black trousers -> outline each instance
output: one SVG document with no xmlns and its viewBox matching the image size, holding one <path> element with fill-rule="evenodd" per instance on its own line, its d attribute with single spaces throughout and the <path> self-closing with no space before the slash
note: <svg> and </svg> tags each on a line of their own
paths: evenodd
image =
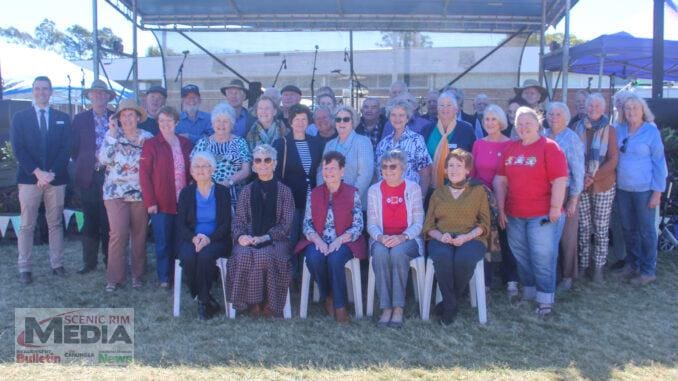
<svg viewBox="0 0 678 381">
<path fill-rule="evenodd" d="M 221 242 L 213 242 L 204 247 L 199 253 L 195 253 L 195 247 L 192 242 L 182 241 L 179 247 L 179 252 L 181 263 L 183 276 L 189 288 L 192 297 L 198 296 L 199 302 L 208 303 L 210 296 L 210 290 L 217 271 L 216 260 L 223 255 L 227 248 L 225 243 Z"/>
<path fill-rule="evenodd" d="M 477 262 L 483 258 L 486 248 L 480 241 L 474 239 L 458 247 L 435 240 L 428 241 L 428 252 L 429 256 L 433 261 L 435 271 L 435 275 L 443 297 L 443 313 L 444 317 L 449 318 L 453 316 L 457 309 L 457 303 L 465 290 L 473 274 Z"/>
<path fill-rule="evenodd" d="M 101 246 L 103 257 L 102 263 L 106 266 L 108 255 L 109 230 L 108 216 L 104 205 L 102 192 L 105 173 L 104 169 L 94 172 L 90 187 L 78 189 L 81 200 L 84 218 L 84 222 L 82 232 L 83 265 L 87 268 L 96 268 L 97 264 L 99 246 Z"/>
</svg>

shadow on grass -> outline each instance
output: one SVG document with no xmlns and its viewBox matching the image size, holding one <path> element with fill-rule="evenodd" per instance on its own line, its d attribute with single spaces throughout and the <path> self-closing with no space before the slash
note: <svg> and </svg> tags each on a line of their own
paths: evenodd
<svg viewBox="0 0 678 381">
<path fill-rule="evenodd" d="M 13 363 L 14 307 L 133 307 L 135 311 L 135 360 L 137 365 L 155 368 L 180 367 L 246 367 L 308 369 L 323 371 L 381 369 L 387 368 L 426 371 L 462 369 L 480 372 L 490 369 L 505 370 L 545 371 L 559 378 L 607 379 L 628 366 L 675 368 L 678 361 L 678 253 L 660 254 L 657 283 L 641 288 L 610 279 L 601 286 L 580 280 L 568 294 L 558 295 L 556 313 L 546 321 L 536 318 L 531 305 L 511 306 L 500 290 L 490 293 L 489 322 L 484 326 L 478 323 L 476 310 L 465 304 L 456 322 L 450 327 L 442 328 L 434 320 L 425 323 L 419 319 L 414 300 L 408 300 L 408 317 L 402 330 L 378 329 L 371 320 L 354 321 L 347 327 L 340 327 L 324 315 L 319 305 L 311 304 L 307 321 L 298 318 L 298 295 L 293 296 L 293 320 L 257 321 L 244 316 L 230 321 L 222 315 L 207 322 L 198 322 L 195 304 L 183 292 L 181 317 L 172 317 L 172 294 L 156 287 L 152 248 L 149 244 L 149 270 L 145 277 L 147 281 L 142 290 L 133 290 L 130 285 L 111 294 L 104 292 L 104 270 L 84 275 L 74 273 L 80 264 L 81 253 L 79 242 L 67 241 L 65 262 L 69 272 L 66 279 L 51 276 L 45 245 L 36 247 L 34 255 L 34 284 L 24 287 L 18 283 L 15 241 L 0 243 L 0 282 L 3 286 L 0 298 L 0 362 Z M 212 295 L 220 295 L 221 290 L 216 286 Z"/>
</svg>

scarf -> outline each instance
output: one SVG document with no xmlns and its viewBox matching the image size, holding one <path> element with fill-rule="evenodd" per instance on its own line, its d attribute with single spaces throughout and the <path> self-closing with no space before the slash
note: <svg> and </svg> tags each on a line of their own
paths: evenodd
<svg viewBox="0 0 678 381">
<path fill-rule="evenodd" d="M 258 120 L 250 130 L 247 137 L 248 141 L 255 144 L 251 147 L 253 148 L 259 144 L 271 144 L 277 139 L 282 137 L 281 130 L 278 126 L 275 119 L 268 129 L 264 128 Z"/>
<path fill-rule="evenodd" d="M 598 121 L 591 121 L 587 116 L 583 117 L 577 128 L 577 132 L 585 145 L 587 142 L 587 133 L 592 132 L 593 134 L 591 145 L 586 153 L 586 167 L 587 173 L 594 176 L 603 161 L 605 160 L 608 148 L 609 134 L 610 127 L 609 120 L 604 114 Z"/>
<path fill-rule="evenodd" d="M 442 126 L 442 122 L 439 120 L 436 125 L 437 130 L 441 136 L 435 151 L 433 159 L 433 167 L 435 171 L 432 177 L 433 184 L 433 188 L 438 188 L 444 184 L 446 175 L 445 172 L 445 164 L 447 156 L 450 152 L 448 144 L 448 137 L 453 134 L 456 129 L 457 120 L 453 119 L 450 124 L 448 131 Z"/>
<path fill-rule="evenodd" d="M 277 181 L 273 179 L 266 181 L 262 181 L 257 178 L 252 183 L 252 190 L 250 204 L 252 219 L 252 228 L 253 236 L 260 236 L 264 235 L 275 225 L 276 221 Z"/>
</svg>

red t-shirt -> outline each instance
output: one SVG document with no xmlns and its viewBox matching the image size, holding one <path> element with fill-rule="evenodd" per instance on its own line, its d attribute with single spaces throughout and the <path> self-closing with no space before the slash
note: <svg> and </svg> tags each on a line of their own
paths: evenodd
<svg viewBox="0 0 678 381">
<path fill-rule="evenodd" d="M 404 195 L 406 184 L 404 180 L 400 185 L 393 187 L 387 185 L 385 181 L 382 181 L 380 187 L 382 194 L 382 206 L 383 230 L 385 235 L 397 235 L 401 234 L 406 230 L 408 225 L 407 220 L 407 212 Z"/>
<path fill-rule="evenodd" d="M 551 189 L 551 182 L 558 178 L 568 176 L 566 157 L 556 142 L 550 139 L 542 137 L 537 141 L 526 146 L 520 141 L 512 142 L 504 151 L 502 160 L 497 171 L 497 175 L 508 177 L 508 192 L 506 202 L 506 213 L 511 216 L 522 218 L 530 218 L 547 215 L 550 209 Z"/>
</svg>

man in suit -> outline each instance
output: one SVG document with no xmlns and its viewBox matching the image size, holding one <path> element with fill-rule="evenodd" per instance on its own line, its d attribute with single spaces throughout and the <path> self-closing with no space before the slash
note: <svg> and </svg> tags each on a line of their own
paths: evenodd
<svg viewBox="0 0 678 381">
<path fill-rule="evenodd" d="M 109 234 L 109 229 L 107 213 L 103 201 L 102 191 L 105 174 L 105 167 L 98 163 L 97 153 L 101 146 L 108 129 L 109 117 L 113 112 L 107 109 L 107 104 L 115 98 L 115 94 L 102 80 L 95 80 L 89 89 L 84 90 L 84 96 L 90 100 L 91 109 L 77 114 L 73 119 L 71 156 L 75 164 L 75 185 L 81 200 L 84 217 L 84 224 L 82 230 L 82 250 L 83 264 L 77 273 L 84 274 L 96 269 L 99 244 L 103 255 L 103 262 L 105 266 L 107 261 Z"/>
<path fill-rule="evenodd" d="M 40 205 L 44 200 L 49 236 L 49 256 L 53 274 L 62 277 L 66 275 L 63 265 L 63 211 L 66 185 L 68 181 L 67 166 L 69 160 L 70 120 L 68 115 L 48 106 L 52 92 L 52 84 L 48 77 L 40 76 L 35 78 L 32 89 L 33 107 L 16 113 L 12 121 L 11 132 L 11 141 L 13 150 L 18 161 L 17 179 L 21 212 L 21 225 L 18 235 L 18 267 L 20 274 L 20 281 L 24 284 L 32 283 L 32 265 L 31 260 L 34 232 Z"/>
<path fill-rule="evenodd" d="M 488 135 L 484 129 L 483 124 L 484 112 L 485 108 L 489 105 L 489 99 L 487 95 L 483 93 L 479 93 L 474 99 L 474 104 L 473 104 L 475 112 L 473 116 L 474 121 L 472 125 L 474 128 L 476 139 L 481 139 Z"/>
</svg>

